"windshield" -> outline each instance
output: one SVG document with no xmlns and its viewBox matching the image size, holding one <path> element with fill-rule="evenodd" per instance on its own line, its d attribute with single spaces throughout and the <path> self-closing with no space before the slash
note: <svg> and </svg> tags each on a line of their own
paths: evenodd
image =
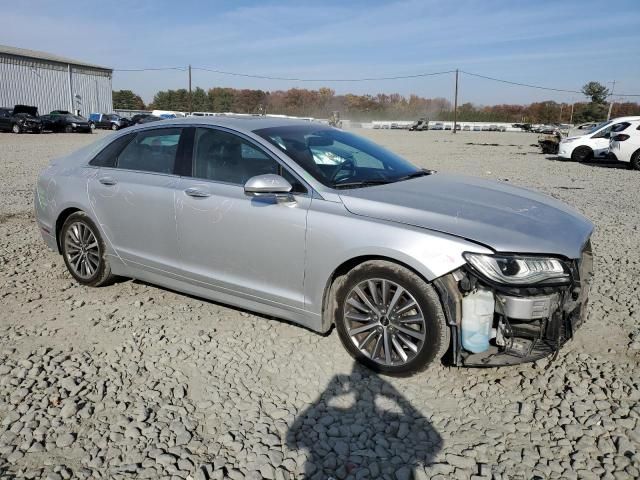
<svg viewBox="0 0 640 480">
<path fill-rule="evenodd" d="M 603 122 L 598 124 L 589 130 L 586 134 L 588 135 L 594 133 L 601 128 L 610 124 L 612 122 L 610 121 L 606 121 L 608 122 Z"/>
<path fill-rule="evenodd" d="M 377 184 L 389 183 L 426 174 L 425 172 L 399 156 L 361 137 L 340 130 L 312 124 L 308 125 L 280 127 L 261 129 L 254 132 L 285 153 L 318 181 L 331 188 L 354 188 Z"/>
</svg>

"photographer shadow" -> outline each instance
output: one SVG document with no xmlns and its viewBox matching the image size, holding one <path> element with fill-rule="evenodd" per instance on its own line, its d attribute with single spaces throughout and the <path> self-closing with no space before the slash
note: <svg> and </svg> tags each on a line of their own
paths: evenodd
<svg viewBox="0 0 640 480">
<path fill-rule="evenodd" d="M 416 471 L 433 462 L 434 457 L 442 447 L 442 439 L 429 420 L 413 407 L 392 385 L 372 371 L 355 364 L 350 374 L 335 376 L 318 399 L 297 417 L 287 433 L 287 445 L 289 449 L 303 452 L 306 459 L 304 466 L 299 465 L 300 478 L 323 479 L 336 478 L 343 479 L 347 478 L 360 479 L 374 478 L 413 479 Z"/>
</svg>

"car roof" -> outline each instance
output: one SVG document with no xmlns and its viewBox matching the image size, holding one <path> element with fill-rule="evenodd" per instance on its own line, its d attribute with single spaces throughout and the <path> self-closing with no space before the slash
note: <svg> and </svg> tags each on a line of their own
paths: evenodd
<svg viewBox="0 0 640 480">
<path fill-rule="evenodd" d="M 626 116 L 622 117 L 619 117 L 611 119 L 611 122 L 614 123 L 618 123 L 624 121 L 633 121 L 640 120 L 640 116 Z"/>
<path fill-rule="evenodd" d="M 201 125 L 221 126 L 240 131 L 251 132 L 266 128 L 293 126 L 307 126 L 311 125 L 329 128 L 327 125 L 316 122 L 294 118 L 284 117 L 258 116 L 221 115 L 200 117 L 202 116 L 179 118 L 172 118 L 148 124 L 149 127 L 156 126 L 161 123 L 164 125 L 174 125 L 178 126 Z"/>
</svg>

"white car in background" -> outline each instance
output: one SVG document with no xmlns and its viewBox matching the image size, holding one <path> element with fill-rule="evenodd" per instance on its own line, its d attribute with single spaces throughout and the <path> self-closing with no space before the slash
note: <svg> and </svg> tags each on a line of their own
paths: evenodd
<svg viewBox="0 0 640 480">
<path fill-rule="evenodd" d="M 610 154 L 614 155 L 617 160 L 630 163 L 630 168 L 640 171 L 640 120 L 623 122 L 616 125 L 612 131 L 610 142 Z"/>
<path fill-rule="evenodd" d="M 558 155 L 561 158 L 570 159 L 575 161 L 582 162 L 594 159 L 607 157 L 609 150 L 609 142 L 611 129 L 617 124 L 627 121 L 633 121 L 640 120 L 640 116 L 633 116 L 629 117 L 621 117 L 599 124 L 585 134 L 566 138 L 560 141 Z"/>
</svg>

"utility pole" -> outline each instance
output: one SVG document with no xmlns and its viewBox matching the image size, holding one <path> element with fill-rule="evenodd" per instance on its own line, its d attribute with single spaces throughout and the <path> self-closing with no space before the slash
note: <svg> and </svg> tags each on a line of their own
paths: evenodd
<svg viewBox="0 0 640 480">
<path fill-rule="evenodd" d="M 612 83 L 612 89 L 609 96 L 610 96 L 609 108 L 608 110 L 607 121 L 609 121 L 611 117 L 613 104 L 613 96 L 615 88 L 616 81 L 614 80 Z"/>
<path fill-rule="evenodd" d="M 562 123 L 562 117 L 564 105 L 564 103 L 561 103 L 560 113 L 559 118 L 559 123 Z"/>
<path fill-rule="evenodd" d="M 188 98 L 189 113 L 190 115 L 193 111 L 192 98 L 192 76 L 191 65 L 189 65 L 188 68 L 188 80 L 189 84 L 188 93 L 189 97 Z"/>
<path fill-rule="evenodd" d="M 573 125 L 573 121 L 574 107 L 574 103 L 572 98 L 571 109 L 571 111 L 569 124 L 572 125 Z"/>
<path fill-rule="evenodd" d="M 455 74 L 455 85 L 454 106 L 454 117 L 453 134 L 455 134 L 457 130 L 457 115 L 458 93 L 458 69 L 456 69 Z"/>
</svg>

